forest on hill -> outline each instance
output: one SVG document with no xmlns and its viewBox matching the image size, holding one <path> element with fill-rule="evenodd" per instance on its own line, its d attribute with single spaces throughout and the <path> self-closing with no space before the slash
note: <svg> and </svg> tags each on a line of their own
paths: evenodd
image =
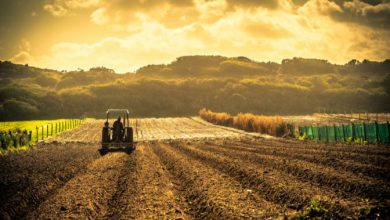
<svg viewBox="0 0 390 220">
<path fill-rule="evenodd" d="M 46 119 L 64 117 L 104 117 L 104 111 L 108 108 L 128 108 L 134 117 L 155 117 L 196 115 L 200 108 L 204 108 L 236 114 L 240 112 L 249 112 L 268 115 L 283 114 L 308 114 L 325 110 L 329 112 L 390 112 L 390 59 L 380 62 L 365 60 L 361 61 L 353 60 L 343 65 L 333 64 L 325 60 L 300 58 L 286 59 L 280 63 L 268 62 L 256 62 L 245 57 L 199 56 L 187 56 L 178 58 L 170 64 L 143 66 L 134 73 L 118 74 L 112 70 L 102 67 L 92 68 L 88 71 L 80 70 L 67 72 L 31 67 L 27 65 L 14 64 L 8 61 L 0 61 L 0 120 Z"/>
</svg>

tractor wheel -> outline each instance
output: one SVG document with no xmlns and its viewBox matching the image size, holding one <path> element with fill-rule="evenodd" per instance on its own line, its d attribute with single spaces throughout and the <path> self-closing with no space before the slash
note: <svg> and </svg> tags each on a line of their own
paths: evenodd
<svg viewBox="0 0 390 220">
<path fill-rule="evenodd" d="M 108 146 L 103 144 L 100 150 L 99 151 L 102 156 L 103 156 L 109 152 L 109 147 Z"/>
<path fill-rule="evenodd" d="M 109 131 L 109 127 L 103 127 L 102 132 L 102 143 L 106 143 L 110 142 Z"/>
<path fill-rule="evenodd" d="M 133 128 L 131 127 L 127 127 L 126 132 L 127 132 L 126 135 L 126 143 L 128 143 L 132 145 L 133 145 Z"/>
</svg>

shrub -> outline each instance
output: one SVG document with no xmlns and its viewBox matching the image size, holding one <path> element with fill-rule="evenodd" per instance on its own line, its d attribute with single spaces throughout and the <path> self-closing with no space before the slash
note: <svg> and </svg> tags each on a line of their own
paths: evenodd
<svg viewBox="0 0 390 220">
<path fill-rule="evenodd" d="M 223 113 L 213 112 L 204 108 L 199 111 L 199 116 L 203 119 L 214 124 L 233 127 L 250 132 L 254 132 L 272 135 L 275 136 L 282 136 L 288 133 L 287 125 L 280 116 L 270 116 L 256 115 L 249 113 L 240 113 L 235 116 L 231 116 L 230 114 L 222 112 Z"/>
</svg>

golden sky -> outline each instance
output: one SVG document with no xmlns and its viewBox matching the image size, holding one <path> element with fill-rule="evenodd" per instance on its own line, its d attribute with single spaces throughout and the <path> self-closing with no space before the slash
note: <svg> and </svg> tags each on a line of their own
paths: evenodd
<svg viewBox="0 0 390 220">
<path fill-rule="evenodd" d="M 135 71 L 138 67 L 148 64 L 169 63 L 179 56 L 190 55 L 206 55 L 245 56 L 258 61 L 280 61 L 286 58 L 298 57 L 327 59 L 332 62 L 342 64 L 352 59 L 382 60 L 390 57 L 390 0 L 353 0 L 349 1 L 335 0 L 202 0 L 28 0 L 0 0 L 0 59 L 18 63 L 63 70 L 87 69 L 97 66 L 104 66 L 120 72 Z"/>
</svg>

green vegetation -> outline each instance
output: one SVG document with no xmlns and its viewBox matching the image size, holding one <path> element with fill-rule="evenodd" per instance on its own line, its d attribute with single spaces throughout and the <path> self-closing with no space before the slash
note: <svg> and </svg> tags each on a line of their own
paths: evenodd
<svg viewBox="0 0 390 220">
<path fill-rule="evenodd" d="M 37 68 L 0 61 L 0 120 L 15 120 L 86 117 L 103 117 L 103 112 L 108 108 L 122 107 L 130 109 L 133 116 L 140 117 L 186 116 L 195 114 L 204 107 L 218 111 L 225 111 L 231 114 L 246 112 L 269 115 L 281 114 L 310 114 L 325 108 L 333 112 L 342 112 L 347 111 L 386 112 L 390 111 L 390 60 L 375 62 L 365 60 L 361 62 L 354 60 L 344 65 L 332 64 L 324 60 L 295 58 L 283 60 L 281 64 L 269 62 L 256 62 L 244 57 L 230 58 L 218 56 L 184 56 L 167 65 L 149 65 L 141 68 L 135 73 L 117 74 L 112 70 L 103 67 L 93 68 L 87 71 L 82 70 L 66 72 Z"/>
<path fill-rule="evenodd" d="M 54 136 L 64 131 L 78 127 L 84 119 L 58 119 L 54 120 L 44 120 L 22 121 L 4 122 L 0 122 L 0 154 L 10 152 L 14 152 L 26 150 L 39 140 L 42 140 L 50 136 Z"/>
<path fill-rule="evenodd" d="M 48 124 L 63 123 L 70 119 L 57 119 L 55 120 L 39 120 L 19 121 L 14 121 L 0 122 L 0 131 L 7 131 L 11 130 L 11 131 L 19 129 L 22 130 L 32 131 L 32 140 L 35 141 L 36 139 L 37 132 L 36 131 L 36 126 L 40 127 Z M 39 130 L 39 134 L 41 134 L 41 130 Z"/>
<path fill-rule="evenodd" d="M 307 207 L 306 208 L 302 214 L 300 215 L 298 219 L 307 219 L 318 218 L 324 215 L 328 210 L 323 207 L 320 203 L 315 200 L 312 200 L 310 205 Z"/>
</svg>

